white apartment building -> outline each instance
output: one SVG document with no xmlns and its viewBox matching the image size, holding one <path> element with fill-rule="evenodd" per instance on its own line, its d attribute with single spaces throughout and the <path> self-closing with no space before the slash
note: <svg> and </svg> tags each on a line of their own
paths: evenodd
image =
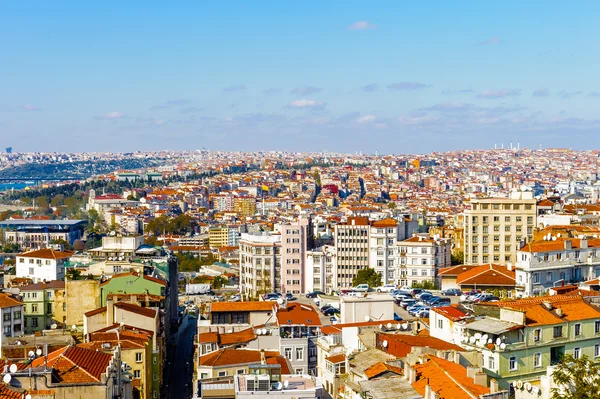
<svg viewBox="0 0 600 399">
<path fill-rule="evenodd" d="M 432 237 L 421 235 L 416 235 L 408 239 L 397 243 L 393 253 L 393 257 L 396 270 L 394 280 L 397 284 L 402 286 L 406 285 L 411 286 L 415 283 L 419 283 L 436 279 L 438 269 L 451 266 L 451 240 L 447 238 Z"/>
<path fill-rule="evenodd" d="M 2 331 L 0 331 L 0 358 L 2 355 L 1 345 L 4 337 L 10 337 L 20 335 L 24 333 L 24 312 L 23 303 L 17 299 L 5 293 L 0 293 L 0 312 L 2 315 Z"/>
<path fill-rule="evenodd" d="M 543 294 L 551 287 L 565 285 L 598 278 L 600 277 L 600 239 L 592 238 L 563 238 L 551 236 L 542 241 L 536 241 L 524 246 L 518 253 L 516 267 L 516 281 L 517 295 L 524 297 Z"/>
<path fill-rule="evenodd" d="M 369 220 L 365 217 L 349 217 L 345 223 L 341 223 L 335 226 L 335 244 L 337 263 L 337 278 L 334 279 L 334 289 L 340 289 L 349 288 L 353 286 L 352 280 L 360 270 L 369 267 Z"/>
<path fill-rule="evenodd" d="M 246 297 L 255 298 L 262 294 L 274 291 L 280 290 L 281 284 L 281 271 L 280 262 L 281 236 L 279 235 L 241 233 L 239 249 L 240 269 L 240 293 Z"/>
<path fill-rule="evenodd" d="M 371 222 L 369 230 L 369 266 L 379 273 L 382 279 L 382 284 L 390 283 L 395 281 L 394 257 L 394 251 L 398 238 L 398 221 L 391 218 Z"/>
<path fill-rule="evenodd" d="M 70 251 L 62 252 L 48 248 L 22 253 L 16 256 L 16 277 L 32 278 L 33 283 L 56 280 L 62 280 L 65 276 L 65 268 L 64 264 L 74 253 Z"/>
<path fill-rule="evenodd" d="M 536 226 L 536 219 L 537 215 L 536 202 L 531 191 L 515 191 L 510 193 L 510 198 L 493 198 L 471 199 L 471 208 L 465 211 L 464 248 L 464 264 L 480 264 L 491 263 L 504 265 L 510 262 L 514 264 L 517 259 L 517 252 L 520 248 L 522 241 L 530 242 L 533 237 L 533 231 Z"/>
<path fill-rule="evenodd" d="M 337 267 L 335 247 L 326 245 L 306 252 L 305 277 L 305 283 L 306 292 L 311 292 L 317 290 L 328 293 L 334 290 L 334 277 L 337 273 Z"/>
</svg>

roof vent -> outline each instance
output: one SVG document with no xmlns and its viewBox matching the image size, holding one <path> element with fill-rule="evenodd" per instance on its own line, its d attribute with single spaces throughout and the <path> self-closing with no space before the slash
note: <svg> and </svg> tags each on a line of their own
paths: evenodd
<svg viewBox="0 0 600 399">
<path fill-rule="evenodd" d="M 557 316 L 562 318 L 564 315 L 563 310 L 559 308 L 557 308 L 556 311 Z"/>
<path fill-rule="evenodd" d="M 543 301 L 542 304 L 543 305 L 545 309 L 550 310 L 554 309 L 553 308 L 553 307 L 552 303 L 551 303 L 547 301 Z"/>
</svg>

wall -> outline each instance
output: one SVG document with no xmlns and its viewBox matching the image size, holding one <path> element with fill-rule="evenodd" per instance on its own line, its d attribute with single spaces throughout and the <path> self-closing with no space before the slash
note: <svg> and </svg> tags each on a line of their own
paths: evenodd
<svg viewBox="0 0 600 399">
<path fill-rule="evenodd" d="M 66 285 L 67 307 L 66 315 L 67 319 L 67 326 L 75 325 L 78 326 L 83 326 L 83 315 L 87 312 L 96 309 L 100 307 L 100 290 L 98 281 L 94 280 L 67 280 Z"/>
<path fill-rule="evenodd" d="M 384 298 L 373 298 L 341 297 L 340 305 L 341 315 L 341 323 L 365 322 L 367 316 L 374 320 L 393 320 L 394 310 L 394 298 L 387 296 Z"/>
</svg>

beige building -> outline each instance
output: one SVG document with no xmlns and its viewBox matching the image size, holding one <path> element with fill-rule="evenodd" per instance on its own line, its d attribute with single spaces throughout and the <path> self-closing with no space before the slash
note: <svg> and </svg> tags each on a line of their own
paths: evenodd
<svg viewBox="0 0 600 399">
<path fill-rule="evenodd" d="M 369 267 L 369 220 L 365 217 L 349 217 L 346 222 L 335 226 L 335 244 L 337 264 L 337 276 L 334 276 L 334 289 L 349 288 L 353 286 L 353 279 L 359 271 Z"/>
<path fill-rule="evenodd" d="M 261 295 L 275 290 L 279 290 L 281 286 L 281 269 L 280 262 L 281 235 L 255 234 L 249 234 L 243 233 L 241 236 L 239 249 L 240 269 L 240 292 L 247 297 L 255 298 Z"/>
<path fill-rule="evenodd" d="M 228 245 L 229 235 L 229 228 L 226 226 L 221 226 L 219 227 L 213 227 L 209 229 L 209 244 L 211 248 L 218 248 L 223 247 Z"/>
<path fill-rule="evenodd" d="M 69 327 L 73 325 L 82 328 L 84 321 L 84 313 L 99 308 L 101 303 L 100 289 L 98 281 L 94 280 L 66 280 L 66 323 Z"/>
<path fill-rule="evenodd" d="M 494 198 L 472 199 L 470 209 L 465 211 L 464 250 L 464 264 L 479 264 L 490 263 L 499 264 L 516 263 L 518 251 L 523 241 L 531 241 L 533 237 L 533 231 L 536 225 L 536 219 L 537 213 L 535 200 L 532 192 L 522 192 L 516 191 L 511 193 L 509 198 Z"/>
</svg>

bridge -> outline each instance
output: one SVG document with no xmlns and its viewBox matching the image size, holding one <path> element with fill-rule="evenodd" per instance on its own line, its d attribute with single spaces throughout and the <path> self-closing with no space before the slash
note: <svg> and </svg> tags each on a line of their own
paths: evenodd
<svg viewBox="0 0 600 399">
<path fill-rule="evenodd" d="M 10 182 L 19 183 L 19 182 L 26 183 L 31 183 L 37 187 L 41 182 L 48 181 L 74 181 L 85 180 L 85 178 L 79 177 L 81 178 L 69 177 L 22 177 L 0 177 L 0 183 L 12 183 Z"/>
</svg>

